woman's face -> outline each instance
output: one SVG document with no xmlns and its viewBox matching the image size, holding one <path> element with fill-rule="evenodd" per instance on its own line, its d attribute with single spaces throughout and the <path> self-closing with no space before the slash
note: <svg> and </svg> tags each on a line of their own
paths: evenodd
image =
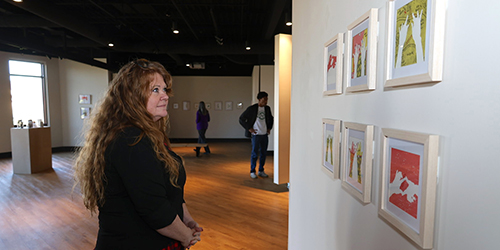
<svg viewBox="0 0 500 250">
<path fill-rule="evenodd" d="M 167 108 L 169 97 L 167 94 L 167 86 L 162 77 L 159 73 L 155 73 L 153 81 L 150 84 L 150 95 L 147 104 L 147 110 L 153 117 L 155 122 L 156 121 L 167 115 Z"/>
</svg>

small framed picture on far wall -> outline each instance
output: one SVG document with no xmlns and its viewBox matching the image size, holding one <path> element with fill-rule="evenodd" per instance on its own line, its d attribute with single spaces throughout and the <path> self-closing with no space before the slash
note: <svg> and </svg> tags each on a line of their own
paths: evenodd
<svg viewBox="0 0 500 250">
<path fill-rule="evenodd" d="M 85 119 L 87 119 L 89 117 L 90 113 L 90 107 L 81 107 L 80 110 L 80 116 L 82 120 Z"/>
<path fill-rule="evenodd" d="M 79 97 L 79 104 L 91 104 L 91 95 L 89 94 L 80 94 Z"/>
<path fill-rule="evenodd" d="M 233 102 L 229 101 L 225 102 L 225 110 L 229 110 L 227 111 L 233 110 Z"/>
<path fill-rule="evenodd" d="M 219 110 L 218 111 L 222 110 L 222 101 L 216 101 L 215 103 L 214 101 L 215 109 L 215 110 Z"/>
</svg>

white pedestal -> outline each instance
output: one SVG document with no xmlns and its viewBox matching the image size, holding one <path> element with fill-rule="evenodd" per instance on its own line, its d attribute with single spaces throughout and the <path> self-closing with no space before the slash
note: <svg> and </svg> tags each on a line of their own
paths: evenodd
<svg viewBox="0 0 500 250">
<path fill-rule="evenodd" d="M 47 170 L 52 168 L 51 132 L 49 127 L 45 127 L 43 128 L 11 128 L 11 138 L 12 154 L 13 172 L 16 174 L 30 174 Z"/>
</svg>

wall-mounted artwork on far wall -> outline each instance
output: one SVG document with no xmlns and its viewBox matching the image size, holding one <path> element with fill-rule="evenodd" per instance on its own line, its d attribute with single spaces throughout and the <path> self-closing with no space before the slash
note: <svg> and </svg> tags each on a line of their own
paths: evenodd
<svg viewBox="0 0 500 250">
<path fill-rule="evenodd" d="M 229 110 L 227 111 L 233 110 L 233 103 L 232 101 L 229 101 L 225 102 L 225 110 Z"/>
<path fill-rule="evenodd" d="M 376 74 L 377 52 L 378 17 L 378 9 L 373 8 L 360 17 L 348 26 L 348 30 L 346 34 L 346 41 L 344 75 L 347 92 L 354 92 L 359 91 L 374 90 L 376 86 Z"/>
<path fill-rule="evenodd" d="M 80 110 L 80 118 L 83 119 L 87 119 L 89 117 L 91 108 L 89 107 L 81 107 Z"/>
<path fill-rule="evenodd" d="M 342 156 L 341 173 L 342 187 L 348 192 L 363 203 L 371 203 L 371 189 L 372 167 L 373 143 L 373 125 L 368 125 L 349 122 L 344 122 L 342 136 L 343 136 L 342 145 Z"/>
<path fill-rule="evenodd" d="M 188 101 L 183 101 L 183 110 L 186 111 L 190 110 L 190 102 Z"/>
<path fill-rule="evenodd" d="M 387 6 L 388 11 L 387 34 L 387 51 L 385 79 L 385 87 L 391 87 L 427 83 L 435 83 L 442 80 L 443 55 L 444 42 L 445 6 L 445 0 L 389 0 Z"/>
<path fill-rule="evenodd" d="M 383 128 L 383 137 L 382 162 L 380 192 L 379 214 L 420 246 L 425 249 L 433 248 L 434 225 L 437 179 L 439 136 L 433 135 Z"/>
<path fill-rule="evenodd" d="M 343 41 L 344 33 L 339 33 L 327 42 L 325 43 L 324 50 L 324 90 L 323 95 L 333 95 L 342 93 L 342 76 L 344 44 Z"/>
<path fill-rule="evenodd" d="M 79 104 L 91 104 L 91 95 L 89 94 L 80 94 L 79 97 Z"/>
<path fill-rule="evenodd" d="M 215 108 L 215 110 L 219 111 L 222 110 L 222 101 L 216 101 L 214 102 Z"/>
<path fill-rule="evenodd" d="M 340 142 L 341 120 L 327 119 L 323 118 L 323 148 L 322 152 L 323 166 L 324 172 L 333 179 L 339 179 L 340 150 Z"/>
</svg>

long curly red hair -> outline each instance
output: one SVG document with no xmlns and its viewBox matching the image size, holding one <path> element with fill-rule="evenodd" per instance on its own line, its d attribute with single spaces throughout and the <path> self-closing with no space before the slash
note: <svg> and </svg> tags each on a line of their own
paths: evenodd
<svg viewBox="0 0 500 250">
<path fill-rule="evenodd" d="M 123 129 L 131 126 L 139 128 L 143 132 L 136 142 L 140 141 L 144 136 L 151 140 L 157 158 L 163 162 L 166 170 L 170 175 L 170 182 L 176 187 L 179 174 L 179 162 L 169 154 L 165 146 L 169 146 L 169 141 L 167 133 L 169 125 L 169 120 L 168 116 L 162 118 L 155 122 L 152 115 L 147 110 L 147 102 L 150 95 L 150 84 L 153 80 L 156 73 L 162 76 L 167 86 L 168 94 L 171 95 L 172 77 L 160 63 L 149 61 L 145 59 L 138 59 L 127 64 L 121 68 L 117 75 L 112 81 L 107 92 L 90 117 L 87 127 L 84 144 L 80 149 L 74 167 L 75 188 L 79 184 L 85 206 L 93 214 L 98 206 L 104 204 L 105 200 L 104 193 L 106 180 L 104 175 L 105 163 L 104 154 L 108 146 Z"/>
</svg>

